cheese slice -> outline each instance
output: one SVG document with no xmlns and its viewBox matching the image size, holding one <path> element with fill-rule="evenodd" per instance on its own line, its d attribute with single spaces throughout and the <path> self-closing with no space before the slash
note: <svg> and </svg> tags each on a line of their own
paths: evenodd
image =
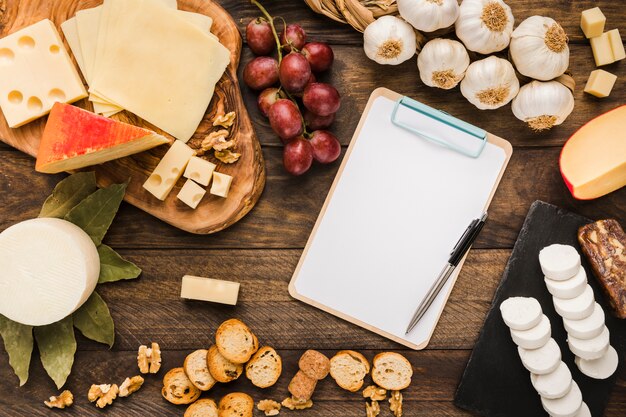
<svg viewBox="0 0 626 417">
<path fill-rule="evenodd" d="M 593 360 L 587 360 L 577 357 L 575 358 L 575 362 L 581 372 L 590 377 L 596 379 L 607 379 L 616 372 L 619 362 L 618 355 L 615 349 L 610 345 L 607 351 L 601 358 Z"/>
<path fill-rule="evenodd" d="M 542 271 L 547 278 L 558 281 L 563 281 L 569 279 L 577 274 L 581 265 L 580 255 L 574 247 L 567 245 L 557 244 L 553 244 L 542 249 L 539 254 L 539 260 Z"/>
<path fill-rule="evenodd" d="M 531 374 L 531 383 L 540 396 L 547 399 L 555 399 L 563 397 L 571 388 L 572 378 L 571 372 L 566 364 L 561 361 L 558 366 L 557 369 L 550 373 L 541 375 Z"/>
<path fill-rule="evenodd" d="M 584 340 L 593 338 L 601 334 L 604 328 L 605 322 L 605 315 L 601 306 L 596 301 L 592 314 L 584 319 L 579 320 L 563 319 L 564 327 L 568 334 L 579 339 L 583 339 Z"/>
<path fill-rule="evenodd" d="M 551 339 L 551 327 L 549 319 L 544 315 L 542 315 L 541 321 L 533 328 L 526 330 L 510 330 L 513 341 L 519 346 L 525 349 L 537 349 L 545 345 Z"/>
<path fill-rule="evenodd" d="M 500 308 L 501 314 L 504 321 L 507 326 L 514 330 L 527 330 L 537 325 L 541 321 L 542 315 L 542 310 L 540 304 L 535 298 L 529 297 L 511 297 L 501 303 Z"/>
<path fill-rule="evenodd" d="M 182 280 L 181 293 L 181 298 L 213 302 L 230 305 L 237 305 L 240 283 L 234 282 L 207 278 L 185 275 Z"/>
<path fill-rule="evenodd" d="M 77 169 L 105 162 L 134 154 L 170 142 L 167 138 L 148 130 L 102 117 L 77 107 L 60 103 L 56 103 L 51 112 L 42 137 L 37 157 L 36 168 L 37 172 L 54 173 Z"/>
<path fill-rule="evenodd" d="M 584 200 L 597 198 L 616 190 L 626 185 L 626 104 L 600 116 L 592 120 L 578 130 L 564 145 L 560 158 L 560 170 L 566 184 L 572 194 L 575 198 Z"/>
<path fill-rule="evenodd" d="M 573 277 L 563 281 L 558 281 L 547 278 L 543 278 L 549 292 L 555 297 L 563 299 L 569 299 L 577 297 L 583 293 L 587 285 L 587 276 L 584 268 L 580 266 L 578 273 Z"/>
<path fill-rule="evenodd" d="M 61 24 L 61 28 L 66 40 L 83 75 L 85 74 L 84 60 L 81 49 L 80 44 L 80 39 L 78 35 L 77 23 L 76 22 L 76 16 L 66 21 Z"/>
<path fill-rule="evenodd" d="M 594 294 L 592 288 L 587 284 L 581 294 L 576 297 L 569 299 L 564 299 L 556 297 L 553 297 L 553 302 L 555 309 L 560 316 L 566 319 L 575 320 L 580 320 L 590 316 L 593 313 L 595 301 Z"/>
<path fill-rule="evenodd" d="M 79 308 L 89 298 L 97 283 L 100 270 L 99 256 L 96 247 L 91 239 L 82 229 L 67 221 L 53 218 L 38 218 L 19 223 L 0 233 L 0 313 L 13 321 L 27 325 L 38 326 L 49 324 L 61 320 Z"/>
<path fill-rule="evenodd" d="M 555 340 L 551 338 L 545 345 L 537 349 L 525 349 L 521 347 L 518 347 L 518 353 L 525 368 L 530 372 L 537 375 L 541 375 L 550 373 L 556 370 L 561 362 L 561 352 L 559 347 Z"/>
<path fill-rule="evenodd" d="M 581 391 L 575 381 L 572 381 L 571 387 L 565 396 L 557 399 L 540 398 L 545 411 L 553 417 L 575 417 L 583 404 Z"/>
<path fill-rule="evenodd" d="M 610 346 L 610 333 L 607 327 L 604 326 L 601 334 L 591 339 L 579 339 L 569 335 L 567 341 L 570 349 L 576 356 L 586 360 L 593 360 L 601 358 L 607 351 Z"/>
</svg>

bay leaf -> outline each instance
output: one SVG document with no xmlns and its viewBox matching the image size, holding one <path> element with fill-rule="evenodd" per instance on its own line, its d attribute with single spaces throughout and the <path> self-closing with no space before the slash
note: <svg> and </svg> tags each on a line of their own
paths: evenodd
<svg viewBox="0 0 626 417">
<path fill-rule="evenodd" d="M 44 368 L 59 389 L 64 385 L 71 371 L 77 346 L 74 333 L 73 322 L 71 315 L 58 322 L 43 326 L 38 326 L 34 328 L 34 333 L 40 354 L 41 361 Z"/>
<path fill-rule="evenodd" d="M 84 336 L 92 340 L 109 345 L 109 348 L 113 346 L 115 336 L 114 329 L 114 323 L 107 305 L 98 293 L 94 291 L 90 297 L 78 310 L 73 313 L 73 323 L 76 328 L 79 329 Z"/>
<path fill-rule="evenodd" d="M 102 244 L 98 247 L 98 251 L 100 259 L 100 273 L 98 283 L 115 282 L 115 281 L 133 279 L 137 278 L 142 272 L 135 264 L 122 258 L 120 255 L 107 245 Z"/>
<path fill-rule="evenodd" d="M 20 386 L 24 385 L 28 379 L 29 369 L 33 347 L 33 343 L 32 326 L 24 325 L 13 321 L 0 314 L 0 335 L 4 341 L 4 345 L 9 357 L 9 363 L 18 377 L 20 382 Z"/>
<path fill-rule="evenodd" d="M 100 189 L 87 197 L 67 213 L 65 219 L 82 228 L 92 239 L 96 246 L 100 245 L 118 210 L 125 193 L 127 183 L 122 184 L 114 184 L 106 188 Z"/>
<path fill-rule="evenodd" d="M 64 218 L 69 211 L 84 199 L 98 189 L 94 172 L 81 172 L 73 174 L 59 182 L 55 187 L 51 195 L 46 199 L 40 212 L 39 217 L 45 217 Z"/>
</svg>

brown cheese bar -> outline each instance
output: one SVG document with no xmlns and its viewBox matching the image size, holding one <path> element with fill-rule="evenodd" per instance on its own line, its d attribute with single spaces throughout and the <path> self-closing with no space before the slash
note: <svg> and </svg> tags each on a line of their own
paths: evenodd
<svg viewBox="0 0 626 417">
<path fill-rule="evenodd" d="M 624 319 L 626 315 L 626 234 L 617 221 L 611 219 L 602 220 L 580 227 L 578 234 L 578 239 L 583 251 L 592 267 L 594 274 L 603 289 L 616 317 Z"/>
</svg>

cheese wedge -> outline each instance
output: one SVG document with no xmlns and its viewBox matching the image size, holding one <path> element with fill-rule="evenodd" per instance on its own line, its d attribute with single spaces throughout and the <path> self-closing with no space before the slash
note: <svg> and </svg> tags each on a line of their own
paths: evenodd
<svg viewBox="0 0 626 417">
<path fill-rule="evenodd" d="M 148 130 L 102 117 L 77 107 L 56 102 L 51 112 L 42 137 L 38 153 L 36 165 L 36 171 L 46 173 L 57 173 L 98 164 L 134 154 L 170 142 L 167 138 Z"/>
<path fill-rule="evenodd" d="M 578 130 L 564 145 L 560 158 L 560 170 L 566 185 L 575 198 L 585 200 L 601 197 L 626 185 L 626 104 L 600 116 L 592 120 Z"/>
</svg>

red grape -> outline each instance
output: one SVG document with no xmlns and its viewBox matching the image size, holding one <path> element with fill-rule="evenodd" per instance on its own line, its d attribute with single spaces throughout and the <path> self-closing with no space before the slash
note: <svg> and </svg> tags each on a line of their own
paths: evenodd
<svg viewBox="0 0 626 417">
<path fill-rule="evenodd" d="M 341 152 L 341 147 L 339 142 L 333 134 L 327 131 L 320 130 L 312 132 L 310 141 L 313 149 L 313 156 L 315 160 L 323 164 L 327 164 L 336 161 Z"/>
<path fill-rule="evenodd" d="M 303 133 L 303 126 L 300 112 L 296 104 L 287 99 L 278 99 L 270 108 L 268 114 L 270 124 L 275 133 L 285 142 Z"/>
<path fill-rule="evenodd" d="M 313 113 L 307 109 L 304 114 L 305 123 L 308 128 L 312 130 L 316 130 L 325 129 L 331 126 L 335 119 L 335 115 L 334 113 L 328 116 L 320 116 Z"/>
<path fill-rule="evenodd" d="M 286 170 L 293 175 L 300 175 L 306 172 L 311 167 L 313 159 L 313 149 L 309 141 L 300 136 L 292 140 L 285 145 L 283 153 L 283 163 Z"/>
<path fill-rule="evenodd" d="M 311 69 L 309 64 L 305 57 L 301 53 L 292 52 L 283 58 L 279 70 L 279 79 L 284 89 L 291 93 L 295 93 L 302 92 L 310 79 L 311 73 Z"/>
<path fill-rule="evenodd" d="M 283 49 L 288 52 L 292 51 L 291 45 L 297 50 L 301 50 L 304 46 L 306 42 L 306 33 L 303 28 L 299 25 L 295 24 L 286 25 L 286 29 L 282 33 L 280 39 L 282 45 L 284 45 Z"/>
<path fill-rule="evenodd" d="M 243 74 L 244 82 L 251 88 L 257 90 L 262 90 L 276 84 L 279 79 L 278 63 L 277 60 L 271 57 L 257 57 L 252 60 L 245 66 Z"/>
<path fill-rule="evenodd" d="M 258 55 L 269 55 L 274 50 L 276 43 L 270 23 L 265 18 L 257 18 L 250 21 L 246 28 L 246 41 L 252 52 Z"/>
<path fill-rule="evenodd" d="M 328 44 L 320 42 L 312 42 L 304 45 L 302 52 L 307 59 L 313 72 L 322 72 L 328 70 L 331 66 L 334 60 L 334 54 L 332 48 Z"/>
<path fill-rule="evenodd" d="M 259 109 L 264 116 L 268 118 L 268 113 L 271 106 L 280 98 L 279 89 L 275 88 L 267 88 L 261 92 L 258 98 L 257 102 Z"/>
<path fill-rule="evenodd" d="M 340 106 L 340 96 L 337 90 L 331 85 L 324 83 L 312 83 L 305 87 L 303 98 L 303 103 L 306 108 L 317 115 L 326 116 L 336 113 Z"/>
</svg>

